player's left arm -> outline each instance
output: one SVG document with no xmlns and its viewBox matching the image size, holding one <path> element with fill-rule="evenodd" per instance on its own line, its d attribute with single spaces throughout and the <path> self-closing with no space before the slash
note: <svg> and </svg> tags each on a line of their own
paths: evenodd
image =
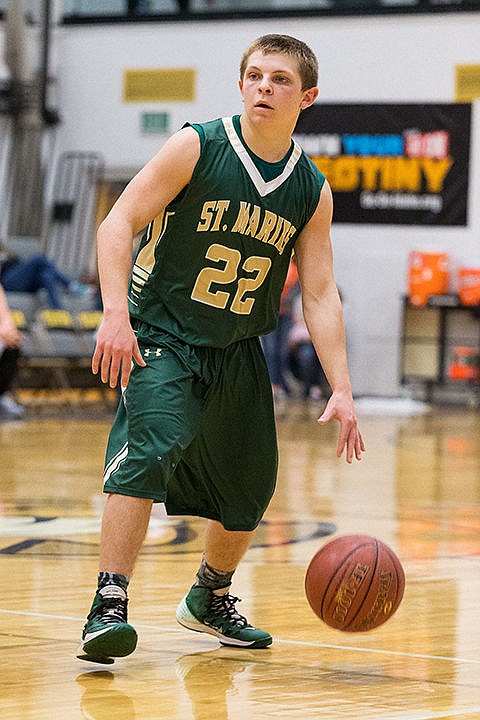
<svg viewBox="0 0 480 720">
<path fill-rule="evenodd" d="M 341 302 L 335 282 L 333 270 L 333 256 L 330 233 L 333 210 L 332 194 L 329 185 L 325 181 L 318 205 L 312 217 L 300 234 L 295 244 L 295 251 L 299 276 L 302 292 L 302 301 L 304 318 L 317 354 L 332 389 L 332 394 L 323 413 L 318 420 L 321 425 L 335 418 L 340 424 L 336 456 L 340 457 L 345 449 L 347 462 L 351 463 L 355 457 L 359 461 L 365 448 L 363 439 L 357 424 L 347 359 L 345 331 Z"/>
</svg>

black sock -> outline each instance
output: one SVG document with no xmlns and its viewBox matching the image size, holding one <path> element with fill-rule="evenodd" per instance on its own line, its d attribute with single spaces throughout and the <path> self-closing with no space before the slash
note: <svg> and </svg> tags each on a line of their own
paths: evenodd
<svg viewBox="0 0 480 720">
<path fill-rule="evenodd" d="M 193 586 L 200 587 L 206 587 L 213 590 L 226 588 L 230 586 L 234 572 L 235 571 L 230 571 L 226 572 L 214 569 L 205 561 L 205 557 L 202 557 L 202 561 L 196 576 L 196 580 Z"/>
<path fill-rule="evenodd" d="M 129 581 L 129 577 L 121 574 L 109 572 L 98 572 L 98 590 L 108 585 L 115 585 L 121 587 L 126 593 Z"/>
</svg>

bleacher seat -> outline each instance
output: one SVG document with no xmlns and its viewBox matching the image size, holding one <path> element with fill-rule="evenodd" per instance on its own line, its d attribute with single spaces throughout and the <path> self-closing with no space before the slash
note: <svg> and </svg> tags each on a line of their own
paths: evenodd
<svg viewBox="0 0 480 720">
<path fill-rule="evenodd" d="M 22 338 L 22 357 L 26 358 L 34 356 L 38 354 L 38 350 L 33 328 L 33 324 L 22 309 L 11 308 L 10 312 L 17 328 L 21 332 Z"/>
<path fill-rule="evenodd" d="M 67 361 L 75 360 L 81 361 L 87 358 L 87 348 L 82 342 L 76 328 L 72 314 L 65 310 L 44 309 L 37 312 L 36 319 L 36 324 L 37 336 L 44 355 L 54 358 L 57 363 L 63 359 Z"/>
<path fill-rule="evenodd" d="M 19 311 L 24 313 L 27 323 L 34 322 L 36 313 L 41 307 L 41 300 L 37 295 L 33 293 L 19 292 L 5 291 L 9 308 L 13 311 Z"/>
<path fill-rule="evenodd" d="M 71 313 L 64 310 L 41 309 L 36 312 L 33 322 L 29 320 L 23 310 L 11 308 L 12 316 L 23 337 L 22 352 L 19 369 L 26 371 L 35 386 L 35 380 L 44 386 L 54 389 L 72 389 L 77 383 L 79 373 L 90 376 L 90 370 L 92 349 L 90 336 L 85 336 Z"/>
<path fill-rule="evenodd" d="M 77 313 L 75 319 L 77 329 L 90 357 L 92 355 L 95 348 L 97 333 L 103 314 L 101 311 L 84 311 Z"/>
</svg>

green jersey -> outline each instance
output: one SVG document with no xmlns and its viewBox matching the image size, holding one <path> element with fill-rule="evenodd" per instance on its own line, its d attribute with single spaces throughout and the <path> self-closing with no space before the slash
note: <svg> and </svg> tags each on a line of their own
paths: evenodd
<svg viewBox="0 0 480 720">
<path fill-rule="evenodd" d="M 238 117 L 219 119 L 195 126 L 201 137 L 201 152 L 190 182 L 165 210 L 159 221 L 159 230 L 155 232 L 156 223 L 151 223 L 140 244 L 133 268 L 129 291 L 129 307 L 131 316 L 182 339 L 192 345 L 222 347 L 250 337 L 264 335 L 276 327 L 280 298 L 296 238 L 315 212 L 325 178 L 294 140 L 290 155 L 276 177 L 267 180 L 261 171 L 265 163 L 248 151 L 240 135 Z"/>
</svg>

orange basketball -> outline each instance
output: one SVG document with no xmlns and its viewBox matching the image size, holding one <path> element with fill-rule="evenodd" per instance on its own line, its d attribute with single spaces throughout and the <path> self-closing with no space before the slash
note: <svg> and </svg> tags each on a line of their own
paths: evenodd
<svg viewBox="0 0 480 720">
<path fill-rule="evenodd" d="M 402 599 L 405 586 L 405 574 L 399 559 L 392 549 L 380 540 L 366 535 L 347 535 L 332 540 L 319 549 L 310 562 L 306 573 L 305 590 L 308 601 L 315 614 L 328 625 L 336 629 L 348 632 L 359 632 L 371 630 L 381 625 L 395 613 Z"/>
</svg>

